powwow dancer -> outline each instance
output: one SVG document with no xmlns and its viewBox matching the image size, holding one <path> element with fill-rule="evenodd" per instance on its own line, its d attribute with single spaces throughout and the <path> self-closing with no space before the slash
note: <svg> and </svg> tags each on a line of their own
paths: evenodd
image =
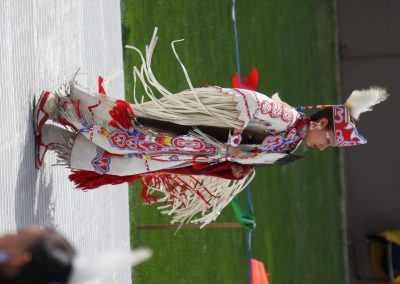
<svg viewBox="0 0 400 284">
<path fill-rule="evenodd" d="M 294 108 L 281 101 L 277 94 L 271 98 L 251 90 L 214 87 L 193 88 L 188 75 L 175 50 L 173 41 L 172 48 L 185 74 L 190 89 L 174 94 L 169 91 L 156 80 L 151 68 L 151 61 L 157 38 L 156 29 L 144 56 L 136 47 L 126 46 L 141 55 L 142 67 L 133 67 L 134 83 L 139 79 L 144 87 L 147 102 L 139 103 L 134 92 L 134 104 L 108 97 L 103 90 L 97 92 L 80 87 L 73 79 L 56 92 L 43 92 L 35 109 L 34 115 L 37 140 L 37 165 L 41 167 L 46 149 L 55 150 L 60 162 L 71 169 L 70 179 L 80 189 L 91 189 L 107 184 L 116 184 L 140 180 L 143 185 L 142 194 L 147 202 L 152 200 L 162 202 L 161 213 L 172 215 L 172 222 L 189 222 L 207 224 L 216 219 L 222 209 L 251 181 L 255 174 L 252 166 L 284 164 L 298 159 L 293 153 L 304 139 L 310 148 L 323 150 L 331 146 L 348 146 L 365 144 L 366 140 L 358 133 L 354 123 L 362 112 L 368 111 L 376 104 L 386 99 L 388 95 L 384 89 L 374 88 L 364 91 L 354 91 L 344 105 L 328 105 Z M 318 108 L 323 109 L 309 117 L 298 111 Z M 69 131 L 53 125 L 45 124 L 48 119 L 68 127 Z"/>
</svg>

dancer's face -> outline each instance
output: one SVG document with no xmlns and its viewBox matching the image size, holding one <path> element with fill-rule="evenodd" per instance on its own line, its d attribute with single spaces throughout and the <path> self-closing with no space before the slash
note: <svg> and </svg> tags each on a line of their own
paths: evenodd
<svg viewBox="0 0 400 284">
<path fill-rule="evenodd" d="M 322 151 L 329 147 L 333 147 L 336 146 L 335 138 L 333 130 L 327 129 L 328 120 L 326 118 L 322 118 L 315 122 L 311 121 L 307 131 L 306 142 L 307 146 L 318 150 Z"/>
</svg>

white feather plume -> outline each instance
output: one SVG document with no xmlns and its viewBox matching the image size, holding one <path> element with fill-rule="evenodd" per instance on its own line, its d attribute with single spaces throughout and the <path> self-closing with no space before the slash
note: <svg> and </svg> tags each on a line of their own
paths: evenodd
<svg viewBox="0 0 400 284">
<path fill-rule="evenodd" d="M 110 251 L 102 254 L 95 261 L 90 261 L 82 257 L 79 257 L 74 261 L 72 274 L 68 283 L 71 284 L 83 284 L 91 280 L 102 277 L 106 276 L 112 272 L 116 272 L 121 269 L 131 268 L 131 266 L 135 266 L 147 260 L 151 257 L 152 253 L 150 249 L 143 248 L 141 249 L 136 249 L 132 251 Z"/>
<path fill-rule="evenodd" d="M 345 103 L 346 107 L 350 109 L 350 114 L 353 119 L 358 120 L 361 113 L 371 111 L 373 106 L 387 99 L 389 95 L 385 89 L 377 87 L 373 87 L 367 90 L 356 90 L 352 92 L 352 93 Z"/>
</svg>

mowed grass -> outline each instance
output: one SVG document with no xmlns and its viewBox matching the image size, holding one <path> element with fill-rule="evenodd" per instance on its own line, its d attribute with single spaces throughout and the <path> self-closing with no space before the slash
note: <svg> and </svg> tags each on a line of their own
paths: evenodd
<svg viewBox="0 0 400 284">
<path fill-rule="evenodd" d="M 301 283 L 314 284 L 343 283 L 345 278 L 343 260 L 340 172 L 339 156 L 337 149 L 330 149 L 322 153 L 306 149 L 304 145 L 297 152 L 306 156 L 303 160 L 287 166 L 262 168 L 257 169 L 257 176 L 251 185 L 252 196 L 257 224 L 253 237 L 253 257 L 264 262 L 270 274 L 270 282 L 274 284 Z M 330 1 L 310 0 L 237 0 L 237 13 L 240 55 L 243 78 L 255 66 L 260 72 L 259 91 L 269 95 L 279 91 L 282 99 L 293 105 L 301 105 L 337 102 L 336 25 L 333 5 Z M 194 86 L 203 86 L 206 82 L 211 85 L 230 86 L 235 70 L 234 36 L 230 0 L 126 0 L 122 2 L 124 44 L 134 45 L 144 50 L 144 45 L 148 43 L 155 27 L 159 28 L 159 40 L 153 60 L 153 69 L 159 81 L 173 92 L 188 88 L 183 74 L 170 49 L 170 41 L 184 37 L 184 42 L 177 44 L 178 52 L 189 73 Z M 181 230 L 175 236 L 173 231 L 136 231 L 137 225 L 168 224 L 170 218 L 160 215 L 154 206 L 143 206 L 140 194 L 140 185 L 134 185 L 130 192 L 131 232 L 132 247 L 147 246 L 154 249 L 153 259 L 133 270 L 133 283 L 247 283 L 247 253 L 246 234 L 240 229 L 225 229 Z M 139 57 L 132 51 L 124 50 L 124 58 L 127 98 L 131 99 L 132 87 L 131 67 L 140 64 Z M 216 222 L 235 222 L 231 208 L 227 207 Z M 241 199 L 245 201 L 245 194 L 241 194 Z"/>
</svg>

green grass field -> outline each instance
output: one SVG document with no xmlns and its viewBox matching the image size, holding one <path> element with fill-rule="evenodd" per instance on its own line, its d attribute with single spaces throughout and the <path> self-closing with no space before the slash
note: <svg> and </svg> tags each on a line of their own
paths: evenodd
<svg viewBox="0 0 400 284">
<path fill-rule="evenodd" d="M 343 258 L 340 174 L 339 155 L 335 148 L 321 153 L 301 147 L 297 152 L 307 157 L 289 166 L 257 169 L 257 176 L 251 185 L 257 228 L 253 235 L 253 257 L 264 262 L 270 274 L 270 282 L 274 284 L 301 283 L 314 284 L 343 283 L 345 278 Z M 259 91 L 268 95 L 278 92 L 284 100 L 293 105 L 332 103 L 337 101 L 336 25 L 333 5 L 330 1 L 312 0 L 237 0 L 237 13 L 240 55 L 243 78 L 255 66 L 260 72 Z M 230 0 L 126 0 L 122 2 L 124 44 L 135 45 L 142 49 L 150 40 L 154 27 L 159 27 L 159 41 L 153 60 L 153 69 L 159 81 L 172 91 L 178 91 L 187 88 L 184 76 L 170 49 L 170 41 L 182 38 L 186 39 L 176 47 L 195 86 L 202 86 L 207 82 L 212 85 L 230 86 L 235 70 L 234 36 Z M 131 239 L 133 247 L 148 246 L 154 249 L 154 259 L 133 270 L 134 283 L 247 283 L 247 263 L 246 234 L 240 229 L 224 229 L 182 230 L 175 235 L 172 231 L 139 231 L 134 228 L 138 225 L 169 224 L 168 218 L 160 215 L 154 206 L 142 206 L 139 186 L 133 186 L 130 196 L 131 224 Z M 132 85 L 131 68 L 134 64 L 139 64 L 139 59 L 132 51 L 124 50 L 127 98 L 131 98 Z M 227 207 L 216 222 L 235 222 L 231 208 Z"/>
</svg>

